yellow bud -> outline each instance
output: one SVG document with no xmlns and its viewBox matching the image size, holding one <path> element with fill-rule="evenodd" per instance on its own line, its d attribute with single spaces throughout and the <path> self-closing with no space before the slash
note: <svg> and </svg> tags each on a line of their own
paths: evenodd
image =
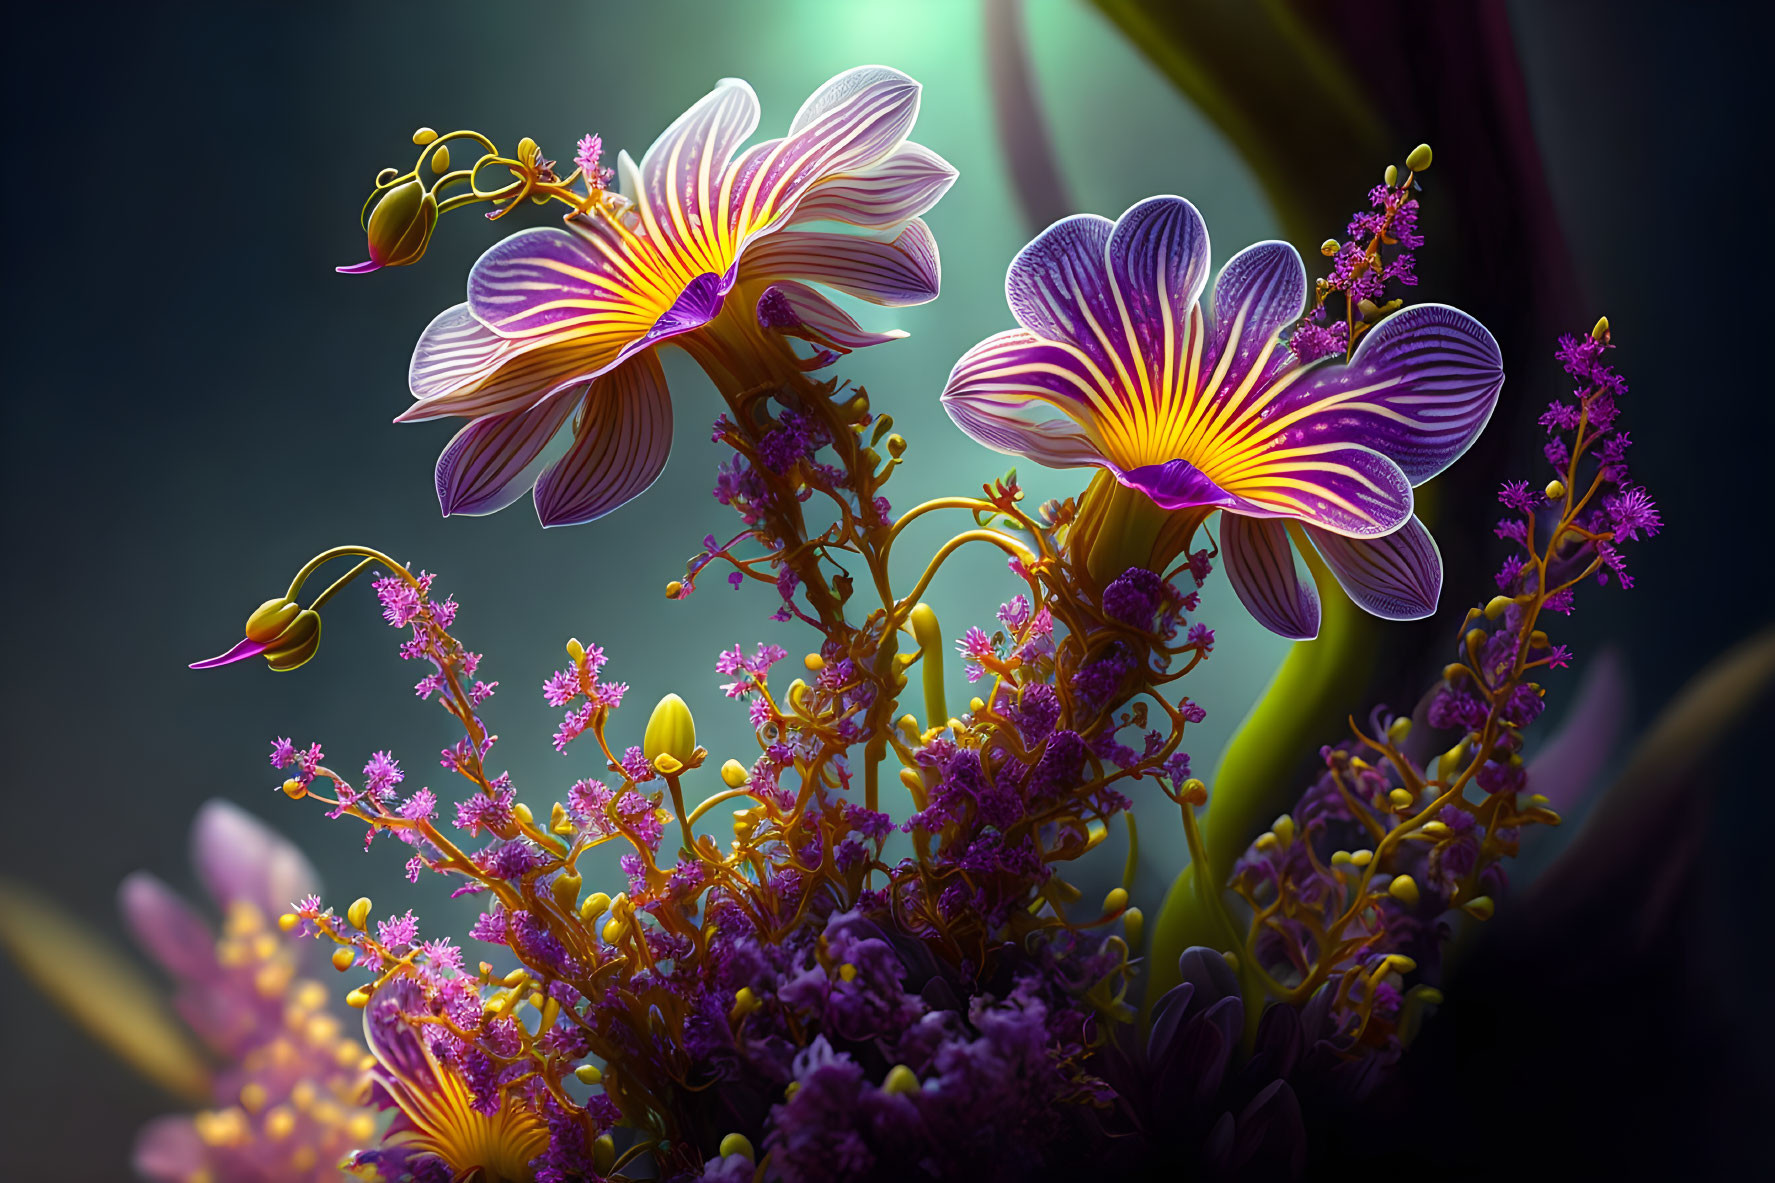
<svg viewBox="0 0 1775 1183">
<path fill-rule="evenodd" d="M 1610 325 L 1607 316 L 1602 316 L 1596 322 L 1591 332 L 1592 339 L 1600 341 L 1606 339 L 1610 334 Z"/>
<path fill-rule="evenodd" d="M 1291 843 L 1296 833 L 1296 827 L 1294 821 L 1290 815 L 1284 814 L 1278 817 L 1272 825 L 1271 830 L 1284 845 Z"/>
<path fill-rule="evenodd" d="M 1365 298 L 1358 301 L 1358 312 L 1365 321 L 1372 321 L 1379 316 L 1379 306 L 1371 300 Z"/>
<path fill-rule="evenodd" d="M 1183 799 L 1187 804 L 1198 807 L 1206 804 L 1208 799 L 1205 783 L 1198 779 L 1192 778 L 1185 782 L 1180 791 Z"/>
<path fill-rule="evenodd" d="M 281 597 L 266 601 L 250 615 L 243 631 L 246 638 L 259 643 L 270 642 L 282 634 L 302 611 L 296 601 Z"/>
<path fill-rule="evenodd" d="M 666 595 L 668 599 L 678 599 L 683 590 L 683 584 L 679 581 L 674 580 L 669 582 L 666 586 Z"/>
<path fill-rule="evenodd" d="M 1550 640 L 1545 632 L 1540 630 L 1533 630 L 1530 635 L 1530 646 L 1537 649 L 1543 649 L 1548 648 L 1550 644 Z"/>
<path fill-rule="evenodd" d="M 759 1009 L 762 1004 L 750 987 L 742 987 L 735 992 L 735 1000 L 730 1012 L 730 1018 L 736 1021 Z"/>
<path fill-rule="evenodd" d="M 889 436 L 886 442 L 888 450 L 891 456 L 897 459 L 904 455 L 907 447 L 907 443 L 903 436 L 896 433 Z"/>
<path fill-rule="evenodd" d="M 434 174 L 442 174 L 448 171 L 450 164 L 450 154 L 447 146 L 440 146 L 431 154 L 430 165 Z"/>
<path fill-rule="evenodd" d="M 566 652 L 571 661 L 577 665 L 583 662 L 585 658 L 585 650 L 581 642 L 576 638 L 571 638 L 566 644 Z"/>
<path fill-rule="evenodd" d="M 792 1081 L 785 1087 L 784 1094 L 785 1100 L 792 1100 L 800 1088 L 800 1081 Z"/>
<path fill-rule="evenodd" d="M 742 1134 L 735 1132 L 725 1136 L 719 1144 L 719 1152 L 722 1157 L 729 1157 L 738 1156 L 750 1161 L 755 1161 L 755 1151 L 749 1140 Z"/>
<path fill-rule="evenodd" d="M 1477 647 L 1482 645 L 1486 639 L 1486 633 L 1481 629 L 1476 628 L 1469 630 L 1465 636 L 1465 641 L 1469 647 Z"/>
<path fill-rule="evenodd" d="M 1389 187 L 1396 187 L 1398 180 L 1398 171 L 1397 166 L 1390 164 L 1386 167 L 1384 175 L 1385 184 Z"/>
<path fill-rule="evenodd" d="M 582 883 L 582 877 L 576 870 L 569 868 L 561 873 L 552 883 L 551 890 L 556 900 L 565 911 L 572 912 L 575 908 Z"/>
<path fill-rule="evenodd" d="M 336 949 L 332 955 L 331 960 L 336 970 L 343 972 L 349 969 L 354 963 L 356 959 L 355 949 L 343 946 Z"/>
<path fill-rule="evenodd" d="M 597 892 L 587 898 L 581 905 L 579 912 L 581 919 L 589 924 L 609 908 L 611 900 L 607 893 Z"/>
<path fill-rule="evenodd" d="M 1408 907 L 1415 906 L 1419 900 L 1419 892 L 1414 879 L 1408 875 L 1398 875 L 1393 878 L 1387 888 L 1388 894 L 1393 898 Z"/>
<path fill-rule="evenodd" d="M 349 1006 L 360 1010 L 366 1007 L 370 999 L 369 994 L 362 988 L 352 990 L 346 996 L 346 1001 Z"/>
<path fill-rule="evenodd" d="M 978 714 L 985 708 L 985 702 L 982 698 L 975 696 L 970 699 L 969 708 L 971 714 Z"/>
<path fill-rule="evenodd" d="M 804 658 L 804 667 L 811 672 L 818 672 L 824 668 L 825 663 L 823 658 L 817 653 L 809 653 Z"/>
<path fill-rule="evenodd" d="M 841 980 L 846 983 L 854 982 L 859 972 L 856 966 L 852 963 L 847 962 L 842 964 L 838 968 L 838 975 Z"/>
<path fill-rule="evenodd" d="M 1373 858 L 1373 851 L 1364 849 L 1352 852 L 1349 857 L 1349 861 L 1354 865 L 1358 867 L 1367 867 Z"/>
<path fill-rule="evenodd" d="M 720 772 L 723 782 L 730 788 L 738 789 L 750 783 L 750 777 L 748 769 L 736 759 L 729 759 L 723 765 Z"/>
<path fill-rule="evenodd" d="M 1403 974 L 1412 973 L 1417 967 L 1416 961 L 1410 957 L 1402 954 L 1392 954 L 1387 957 L 1384 963 L 1387 970 Z"/>
<path fill-rule="evenodd" d="M 595 1139 L 593 1145 L 593 1154 L 594 1168 L 601 1174 L 607 1174 L 614 1166 L 616 1155 L 614 1139 L 611 1134 L 602 1134 Z"/>
<path fill-rule="evenodd" d="M 1444 679 L 1450 682 L 1460 681 L 1469 675 L 1468 667 L 1458 662 L 1445 666 L 1443 673 Z"/>
<path fill-rule="evenodd" d="M 620 920 L 614 917 L 607 921 L 602 930 L 603 939 L 608 944 L 614 944 L 618 942 L 623 932 L 623 927 Z"/>
<path fill-rule="evenodd" d="M 1463 905 L 1463 911 L 1474 918 L 1482 921 L 1490 919 L 1494 912 L 1494 903 L 1491 897 L 1482 895 L 1475 897 Z"/>
<path fill-rule="evenodd" d="M 1412 729 L 1412 720 L 1408 717 L 1402 716 L 1397 718 L 1389 725 L 1387 733 L 1389 740 L 1396 745 L 1405 741 Z"/>
<path fill-rule="evenodd" d="M 1442 838 L 1449 833 L 1448 827 L 1442 822 L 1434 820 L 1424 824 L 1422 831 L 1425 835 L 1436 838 Z"/>
<path fill-rule="evenodd" d="M 650 763 L 662 756 L 670 756 L 679 766 L 686 766 L 692 761 L 696 748 L 695 722 L 687 705 L 677 694 L 667 694 L 657 703 L 644 732 L 643 751 Z"/>
<path fill-rule="evenodd" d="M 1273 832 L 1266 831 L 1257 838 L 1253 844 L 1255 849 L 1262 853 L 1268 853 L 1276 849 L 1281 845 L 1279 840 Z"/>
<path fill-rule="evenodd" d="M 1389 801 L 1395 809 L 1404 810 L 1412 806 L 1415 801 L 1415 797 L 1409 790 L 1402 788 L 1395 788 L 1389 794 Z"/>
<path fill-rule="evenodd" d="M 300 917 L 294 913 L 284 913 L 278 917 L 278 925 L 280 929 L 285 932 L 291 932 L 300 922 Z"/>
<path fill-rule="evenodd" d="M 574 1075 L 580 1082 L 589 1086 L 594 1086 L 600 1083 L 602 1079 L 602 1072 L 597 1066 L 589 1063 L 580 1065 L 574 1069 Z"/>
<path fill-rule="evenodd" d="M 353 926 L 361 931 L 365 930 L 369 913 L 372 906 L 371 900 L 367 897 L 360 897 L 348 907 L 347 919 Z"/>
<path fill-rule="evenodd" d="M 1138 907 L 1129 907 L 1121 915 L 1127 942 L 1132 950 L 1138 951 L 1142 942 L 1144 926 L 1144 919 L 1143 912 Z"/>
<path fill-rule="evenodd" d="M 1421 173 L 1428 170 L 1432 166 L 1433 154 L 1431 147 L 1427 144 L 1420 144 L 1407 156 L 1406 165 L 1409 170 L 1415 173 Z"/>
<path fill-rule="evenodd" d="M 809 689 L 807 683 L 801 679 L 796 679 L 788 686 L 787 697 L 791 706 L 799 710 L 805 710 Z"/>
<path fill-rule="evenodd" d="M 915 1073 L 904 1064 L 896 1064 L 889 1071 L 882 1085 L 882 1091 L 892 1095 L 910 1095 L 920 1091 L 921 1085 Z"/>
<path fill-rule="evenodd" d="M 1114 915 L 1123 911 L 1129 906 L 1129 896 L 1127 891 L 1119 886 L 1110 890 L 1105 897 L 1102 910 L 1104 915 Z"/>
<path fill-rule="evenodd" d="M 412 140 L 413 145 L 422 147 L 437 139 L 439 134 L 433 129 L 429 127 L 420 127 L 413 133 Z"/>
<path fill-rule="evenodd" d="M 1486 605 L 1484 611 L 1486 618 L 1494 620 L 1498 619 L 1508 607 L 1514 603 L 1514 598 L 1500 595 L 1492 598 Z"/>
<path fill-rule="evenodd" d="M 1322 256 L 1329 257 L 1335 256 L 1341 248 L 1337 240 L 1328 238 L 1321 244 L 1320 251 Z"/>
<path fill-rule="evenodd" d="M 1555 478 L 1545 486 L 1545 495 L 1549 501 L 1558 501 L 1565 497 L 1567 490 L 1563 482 Z"/>
<path fill-rule="evenodd" d="M 535 140 L 527 136 L 520 139 L 516 151 L 516 157 L 520 162 L 529 163 L 539 154 L 539 146 Z"/>
<path fill-rule="evenodd" d="M 435 196 L 415 177 L 383 192 L 368 217 L 367 232 L 370 261 L 380 267 L 411 265 L 422 257 L 438 219 L 438 206 Z"/>
<path fill-rule="evenodd" d="M 281 787 L 282 791 L 293 800 L 300 800 L 308 794 L 308 787 L 300 780 L 292 778 L 285 781 Z"/>
<path fill-rule="evenodd" d="M 295 669 L 310 660 L 318 649 L 321 636 L 321 617 L 312 610 L 302 610 L 264 653 L 268 664 L 274 671 L 285 672 Z"/>
</svg>

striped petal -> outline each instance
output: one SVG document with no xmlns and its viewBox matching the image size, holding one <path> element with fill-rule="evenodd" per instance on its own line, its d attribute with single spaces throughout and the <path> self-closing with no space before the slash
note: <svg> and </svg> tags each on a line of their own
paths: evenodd
<svg viewBox="0 0 1775 1183">
<path fill-rule="evenodd" d="M 575 232 L 556 227 L 537 227 L 513 234 L 487 250 L 472 268 L 468 285 L 468 311 L 500 337 L 562 336 L 595 331 L 633 338 L 645 332 L 674 300 L 681 286 L 681 279 L 631 240 L 621 240 L 607 218 L 576 217 Z"/>
<path fill-rule="evenodd" d="M 1051 467 L 1111 466 L 1090 428 L 1092 400 L 1097 396 L 1079 351 L 1048 342 L 1023 329 L 1002 332 L 973 347 L 955 364 L 941 397 L 944 408 L 962 431 L 983 445 L 1003 453 L 1022 456 Z"/>
<path fill-rule="evenodd" d="M 1275 409 L 1273 430 L 1295 426 L 1315 437 L 1359 441 L 1391 458 L 1415 486 L 1438 474 L 1467 450 L 1489 419 L 1504 380 L 1501 353 L 1491 334 L 1471 316 L 1441 304 L 1411 306 L 1389 317 L 1363 337 L 1348 365 L 1312 369 Z"/>
<path fill-rule="evenodd" d="M 1238 597 L 1258 622 L 1271 631 L 1288 639 L 1311 640 L 1317 636 L 1320 618 L 1319 596 L 1311 581 L 1301 579 L 1284 522 L 1272 519 L 1255 519 L 1222 512 L 1220 540 L 1221 562 Z"/>
<path fill-rule="evenodd" d="M 881 161 L 856 172 L 834 176 L 813 186 L 797 206 L 789 225 L 822 220 L 839 221 L 871 229 L 888 230 L 928 211 L 948 190 L 959 174 L 945 159 L 922 145 L 907 142 Z"/>
<path fill-rule="evenodd" d="M 723 199 L 723 186 L 734 151 L 757 127 L 760 106 L 751 86 L 741 79 L 723 79 L 656 139 L 641 161 L 633 190 L 640 222 L 649 238 L 687 274 L 726 271 L 736 251 L 722 241 L 718 230 L 726 224 L 728 210 Z"/>
<path fill-rule="evenodd" d="M 812 288 L 792 280 L 771 285 L 757 302 L 756 311 L 761 326 L 843 353 L 905 337 L 907 333 L 898 329 L 879 332 L 866 330 L 842 309 Z"/>
<path fill-rule="evenodd" d="M 1240 407 L 1263 390 L 1293 358 L 1278 334 L 1301 317 L 1306 305 L 1308 284 L 1305 269 L 1297 250 L 1287 242 L 1269 241 L 1251 245 L 1233 256 L 1221 270 L 1214 285 L 1213 325 L 1206 365 L 1211 374 L 1205 397 L 1221 396 Z"/>
<path fill-rule="evenodd" d="M 1307 525 L 1305 529 L 1321 556 L 1353 601 L 1370 614 L 1389 620 L 1414 620 L 1431 616 L 1437 607 L 1444 569 L 1434 539 L 1415 515 L 1399 530 L 1380 538 L 1352 539 Z"/>
<path fill-rule="evenodd" d="M 577 421 L 573 446 L 537 479 L 534 498 L 539 519 L 545 527 L 586 523 L 607 514 L 644 492 L 662 472 L 670 452 L 673 416 L 665 378 L 655 351 L 649 350 L 592 383 Z"/>
<path fill-rule="evenodd" d="M 1284 432 L 1232 449 L 1216 446 L 1202 463 L 1203 470 L 1217 485 L 1273 515 L 1295 518 L 1333 532 L 1358 537 L 1376 537 L 1394 532 L 1409 519 L 1414 508 L 1410 482 L 1392 460 L 1367 447 L 1312 433 L 1311 425 L 1296 425 Z"/>
<path fill-rule="evenodd" d="M 854 234 L 783 230 L 755 244 L 743 259 L 741 275 L 746 282 L 796 279 L 821 283 L 877 304 L 889 306 L 917 305 L 934 299 L 940 291 L 940 262 L 935 241 L 925 223 L 914 218 L 890 242 Z"/>
<path fill-rule="evenodd" d="M 529 409 L 551 395 L 592 378 L 641 346 L 646 329 L 630 337 L 626 325 L 621 331 L 563 335 L 565 339 L 544 336 L 516 339 L 501 337 L 474 318 L 465 303 L 442 312 L 421 335 L 410 364 L 409 383 L 417 401 L 396 418 L 395 422 L 418 422 L 447 416 L 477 418 Z"/>
<path fill-rule="evenodd" d="M 528 409 L 485 416 L 463 426 L 440 456 L 434 476 L 442 514 L 477 516 L 491 514 L 506 507 L 530 490 L 546 463 L 545 449 L 579 400 L 567 391 Z"/>
</svg>

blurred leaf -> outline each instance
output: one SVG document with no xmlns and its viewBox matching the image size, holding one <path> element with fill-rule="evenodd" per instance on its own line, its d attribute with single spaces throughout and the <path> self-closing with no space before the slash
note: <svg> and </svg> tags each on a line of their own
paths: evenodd
<svg viewBox="0 0 1775 1183">
<path fill-rule="evenodd" d="M 210 1100 L 209 1072 L 204 1054 L 164 1001 L 163 992 L 139 970 L 134 962 L 80 920 L 22 885 L 0 880 L 0 941 L 22 973 L 62 1012 L 146 1078 L 184 1100 L 199 1104 Z"/>
</svg>

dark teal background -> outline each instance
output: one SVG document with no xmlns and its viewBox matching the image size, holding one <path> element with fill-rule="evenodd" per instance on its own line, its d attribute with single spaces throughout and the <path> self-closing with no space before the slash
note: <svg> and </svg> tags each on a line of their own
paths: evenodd
<svg viewBox="0 0 1775 1183">
<path fill-rule="evenodd" d="M 319 659 L 293 676 L 249 664 L 200 675 L 184 664 L 231 645 L 246 614 L 318 549 L 363 541 L 432 571 L 463 603 L 459 633 L 502 686 L 487 712 L 522 797 L 542 813 L 574 777 L 598 773 L 589 750 L 556 757 L 539 688 L 569 635 L 603 644 L 632 694 L 615 736 L 637 743 L 651 702 L 670 689 L 689 699 L 715 761 L 748 752 L 743 713 L 722 704 L 711 662 L 719 648 L 766 638 L 804 653 L 808 634 L 767 620 L 770 600 L 711 579 L 685 604 L 661 595 L 705 533 L 732 534 L 732 515 L 707 497 L 718 453 L 706 440 L 718 399 L 682 355 L 667 355 L 677 414 L 676 449 L 663 479 L 625 512 L 588 527 L 542 532 L 526 501 L 493 518 L 439 520 L 430 469 L 451 425 L 395 426 L 412 340 L 435 312 L 460 299 L 467 266 L 500 233 L 467 212 L 446 220 L 422 266 L 357 278 L 330 270 L 363 257 L 355 214 L 378 168 L 409 166 L 411 129 L 476 127 L 507 148 L 526 133 L 563 161 L 588 130 L 639 157 L 654 135 L 723 75 L 747 77 L 763 101 L 760 137 L 778 134 L 811 89 L 846 66 L 879 60 L 925 83 L 916 138 L 949 158 L 962 178 L 929 218 L 943 252 L 944 296 L 930 307 L 858 314 L 913 334 L 842 365 L 911 440 L 909 462 L 887 490 L 896 507 L 978 486 L 1008 463 L 963 439 L 935 402 L 954 357 L 1009 321 L 1001 293 L 1004 265 L 1027 237 L 991 126 L 982 13 L 974 2 L 805 3 L 242 5 L 43 9 L 9 20 L 5 415 L 5 804 L 0 873 L 35 883 L 114 936 L 113 886 L 139 866 L 186 886 L 185 827 L 201 800 L 222 795 L 271 820 L 311 853 L 335 902 L 370 893 L 380 907 L 416 905 L 431 932 L 463 929 L 470 910 L 429 884 L 408 890 L 393 845 L 362 855 L 360 829 L 279 797 L 265 754 L 273 734 L 323 742 L 334 766 L 355 771 L 372 749 L 392 747 L 410 778 L 453 793 L 434 752 L 454 738 L 442 713 L 417 705 L 366 587 L 334 602 Z M 1642 551 L 1643 586 L 1630 597 L 1590 596 L 1576 629 L 1579 654 L 1620 637 L 1648 710 L 1714 651 L 1766 618 L 1767 396 L 1768 197 L 1755 188 L 1764 88 L 1750 7 L 1511 4 L 1541 146 L 1590 302 L 1569 312 L 1574 329 L 1610 313 L 1630 380 L 1638 472 L 1663 500 L 1672 529 Z M 1079 0 L 1038 0 L 1027 18 L 1042 102 L 1075 206 L 1109 215 L 1156 191 L 1185 194 L 1205 212 L 1218 260 L 1277 227 L 1241 159 L 1105 20 Z M 9 977 L 0 984 L 8 1177 L 120 1178 L 135 1125 L 170 1106 Z M 1286 649 L 1247 621 L 1216 580 L 1202 610 L 1223 643 L 1187 691 L 1211 711 L 1188 745 L 1205 770 Z M 1714 860 L 1745 917 L 1766 887 L 1752 866 L 1770 810 L 1752 787 L 1728 793 Z M 987 619 L 1012 586 L 996 558 L 954 562 L 931 597 L 950 635 Z M 1178 862 L 1171 816 L 1149 811 L 1140 887 L 1149 917 Z M 1420 254 L 1421 297 L 1461 304 L 1462 293 L 1439 286 L 1435 237 Z M 1066 494 L 1080 477 L 1022 466 L 1032 498 Z M 1504 341 L 1510 368 L 1549 366 L 1550 341 Z M 918 543 L 942 540 L 933 530 L 900 544 L 908 587 Z M 1726 950 L 1728 978 L 1770 960 Z M 951 703 L 968 692 L 952 665 Z"/>
</svg>

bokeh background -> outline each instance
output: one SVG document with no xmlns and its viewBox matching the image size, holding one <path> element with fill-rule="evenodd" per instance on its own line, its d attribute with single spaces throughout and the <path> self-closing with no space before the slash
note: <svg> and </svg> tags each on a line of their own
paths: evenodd
<svg viewBox="0 0 1775 1183">
<path fill-rule="evenodd" d="M 355 215 L 377 169 L 408 166 L 412 128 L 474 126 L 505 146 L 528 134 L 561 159 L 588 130 L 634 153 L 722 75 L 751 80 L 771 135 L 820 81 L 861 61 L 897 65 L 925 83 L 917 137 L 956 164 L 962 179 L 929 218 L 944 253 L 944 295 L 935 305 L 868 315 L 913 335 L 844 364 L 913 444 L 889 492 L 899 506 L 989 480 L 1005 466 L 954 431 L 935 400 L 954 357 L 1006 323 L 1002 271 L 1029 232 L 995 128 L 987 50 L 1004 32 L 977 1 L 491 4 L 40 6 L 9 18 L 5 80 L 15 153 L 3 190 L 12 238 L 4 288 L 4 603 L 8 665 L 0 865 L 120 942 L 114 885 L 143 866 L 187 888 L 186 827 L 201 801 L 221 795 L 270 820 L 308 850 L 334 899 L 416 908 L 435 931 L 465 927 L 470 910 L 431 883 L 408 889 L 392 846 L 363 855 L 360 830 L 283 799 L 264 757 L 274 734 L 321 741 L 339 768 L 387 747 L 425 784 L 450 721 L 406 692 L 413 679 L 363 587 L 334 604 L 319 660 L 291 676 L 250 664 L 199 675 L 185 664 L 231 645 L 244 616 L 315 551 L 361 541 L 429 569 L 464 603 L 460 632 L 502 686 L 489 714 L 522 797 L 543 809 L 573 778 L 598 772 L 586 751 L 559 758 L 547 741 L 559 717 L 537 693 L 570 635 L 603 644 L 636 705 L 625 717 L 637 743 L 648 704 L 670 689 L 689 699 L 715 761 L 747 751 L 744 717 L 721 704 L 712 657 L 738 640 L 803 644 L 765 598 L 712 580 L 682 605 L 661 594 L 703 534 L 728 528 L 730 514 L 710 499 L 716 398 L 687 360 L 667 357 L 677 405 L 677 446 L 662 481 L 627 511 L 585 528 L 543 532 L 525 502 L 490 519 L 439 519 L 430 474 L 449 425 L 394 426 L 412 342 L 498 231 L 465 214 L 446 220 L 422 266 L 357 278 L 331 271 L 363 256 Z M 1631 384 L 1637 473 L 1662 499 L 1670 529 L 1642 551 L 1637 591 L 1588 597 L 1570 638 L 1581 656 L 1621 644 L 1642 724 L 1706 660 L 1768 620 L 1769 553 L 1759 538 L 1769 470 L 1768 221 L 1759 120 L 1767 102 L 1760 6 L 1519 2 L 1504 7 L 1556 219 L 1577 279 L 1561 322 L 1576 330 L 1609 313 Z M 1434 1052 L 1515 1088 L 1499 1107 L 1623 1146 L 1608 1049 L 1659 1085 L 1664 1125 L 1636 1128 L 1653 1158 L 1690 1140 L 1717 1146 L 1768 1091 L 1767 750 L 1742 743 L 1714 764 L 1703 855 L 1705 943 L 1667 951 L 1688 993 L 1642 988 L 1627 961 L 1617 985 L 1634 1008 L 1534 988 Z M 1114 24 L 1085 0 L 1029 0 L 1023 20 L 1035 90 L 1068 201 L 1110 216 L 1152 192 L 1186 194 L 1204 211 L 1219 256 L 1285 228 L 1244 157 Z M 139 1122 L 172 1108 L 8 972 L 0 974 L 0 1176 L 120 1179 Z M 1211 709 L 1190 747 L 1204 771 L 1285 654 L 1213 583 L 1202 610 L 1223 641 L 1189 692 Z M 1015 590 L 995 559 L 954 563 L 930 598 L 954 634 Z M 1499 1050 L 1524 1023 L 1597 1064 L 1554 1100 L 1536 1087 L 1543 1068 Z M 1438 169 L 1425 179 L 1431 241 L 1420 254 L 1421 296 L 1464 304 L 1439 260 L 1463 228 L 1438 207 Z M 1139 884 L 1150 914 L 1181 860 L 1164 818 L 1151 819 Z M 1512 375 L 1552 372 L 1550 339 L 1503 340 Z M 1490 569 L 1490 538 L 1439 532 L 1444 550 Z M 1548 295 L 1539 259 L 1504 259 L 1525 300 Z M 1075 477 L 1024 470 L 1033 497 L 1070 493 Z M 1367 70 L 1411 72 L 1383 28 Z M 1554 955 L 1605 963 L 1612 950 L 1575 945 Z M 1645 1030 L 1661 1007 L 1690 1012 Z"/>
</svg>

